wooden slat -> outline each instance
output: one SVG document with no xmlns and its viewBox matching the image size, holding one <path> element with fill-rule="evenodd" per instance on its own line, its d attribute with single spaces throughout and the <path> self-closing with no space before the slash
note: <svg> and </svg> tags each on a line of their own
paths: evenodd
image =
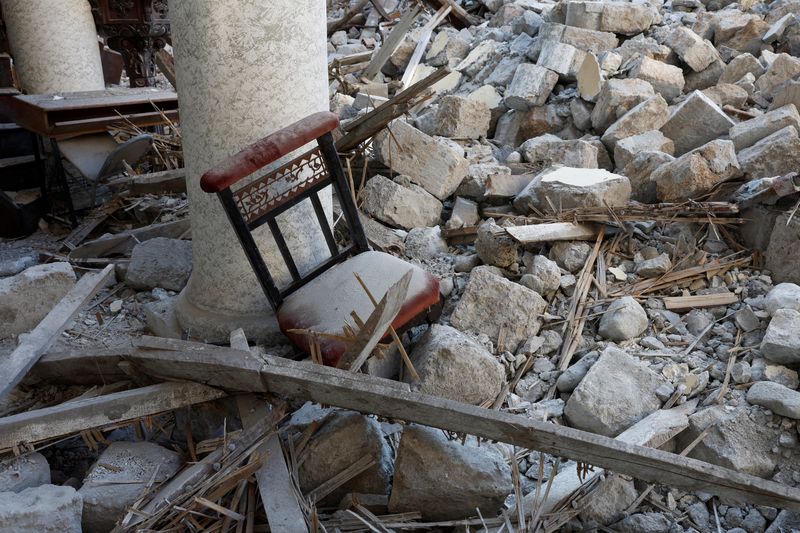
<svg viewBox="0 0 800 533">
<path fill-rule="evenodd" d="M 81 431 L 151 415 L 226 396 L 223 391 L 193 382 L 170 382 L 94 397 L 71 401 L 60 405 L 26 412 L 0 419 L 0 450 L 8 450 L 21 443 L 34 443 L 72 434 Z"/>
<path fill-rule="evenodd" d="M 25 335 L 21 343 L 3 362 L 2 371 L 0 375 L 0 398 L 4 397 L 20 382 L 35 363 L 51 346 L 73 317 L 94 294 L 109 282 L 114 280 L 114 266 L 110 265 L 100 272 L 86 274 L 79 280 L 61 301 L 57 303 L 45 317 L 29 334 Z"/>
<path fill-rule="evenodd" d="M 266 364 L 260 365 L 257 358 L 241 358 L 242 352 L 228 349 L 211 350 L 159 351 L 155 357 L 144 350 L 130 356 L 146 374 L 152 367 L 158 376 L 180 379 L 200 379 L 209 384 L 224 387 L 231 382 L 245 390 L 273 393 L 421 424 L 450 431 L 469 434 L 587 463 L 644 480 L 693 491 L 700 490 L 733 500 L 800 511 L 800 490 L 700 461 L 586 432 L 405 390 L 386 380 L 317 365 L 266 358 Z M 173 346 L 180 346 L 180 341 L 171 340 Z"/>
<path fill-rule="evenodd" d="M 393 28 L 387 37 L 379 50 L 372 58 L 364 73 L 364 77 L 371 80 L 378 74 L 389 58 L 402 41 L 412 24 L 419 14 L 420 8 L 417 4 L 409 7 L 400 20 Z"/>
<path fill-rule="evenodd" d="M 507 233 L 520 243 L 525 244 L 564 240 L 591 240 L 596 238 L 599 229 L 596 226 L 588 224 L 555 223 L 542 224 L 510 227 L 506 228 Z"/>
<path fill-rule="evenodd" d="M 731 305 L 739 302 L 739 298 L 737 294 L 730 292 L 723 293 L 715 293 L 703 295 L 697 295 L 674 297 L 662 297 L 667 310 L 679 311 L 700 308 L 706 308 Z"/>
</svg>

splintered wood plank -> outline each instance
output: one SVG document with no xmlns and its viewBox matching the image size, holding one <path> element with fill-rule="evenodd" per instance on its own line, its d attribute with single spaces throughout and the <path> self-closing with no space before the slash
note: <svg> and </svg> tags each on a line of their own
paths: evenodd
<svg viewBox="0 0 800 533">
<path fill-rule="evenodd" d="M 110 281 L 115 280 L 114 265 L 109 265 L 100 272 L 85 274 L 63 298 L 30 333 L 24 336 L 22 341 L 12 353 L 3 361 L 0 376 L 0 398 L 5 397 L 23 378 L 40 357 L 47 351 L 77 312 L 103 287 Z"/>
<path fill-rule="evenodd" d="M 700 308 L 706 308 L 731 305 L 739 302 L 739 298 L 737 294 L 729 292 L 717 293 L 702 295 L 698 295 L 674 297 L 662 297 L 667 310 L 679 311 Z"/>
<path fill-rule="evenodd" d="M 691 491 L 702 490 L 734 501 L 785 508 L 800 512 L 800 490 L 700 461 L 586 432 L 411 391 L 391 381 L 332 368 L 295 362 L 282 362 L 275 358 L 269 358 L 259 371 L 251 362 L 242 362 L 243 352 L 227 349 L 208 350 L 158 351 L 156 358 L 143 349 L 130 357 L 146 374 L 150 365 L 156 366 L 158 376 L 182 379 L 204 376 L 207 383 L 214 383 L 221 376 L 237 375 L 237 386 L 316 402 L 494 440 L 582 462 L 641 479 Z M 181 346 L 181 341 L 168 340 L 172 346 Z"/>
<path fill-rule="evenodd" d="M 84 430 L 135 419 L 222 397 L 226 395 L 223 391 L 192 382 L 170 382 L 88 398 L 75 400 L 55 406 L 26 412 L 0 419 L 0 450 L 10 449 L 22 443 L 34 443 L 72 434 Z"/>
<path fill-rule="evenodd" d="M 596 238 L 598 231 L 598 227 L 587 224 L 556 223 L 548 223 L 543 224 L 520 226 L 514 226 L 506 228 L 507 233 L 520 243 L 525 244 L 564 240 L 590 240 Z"/>
</svg>

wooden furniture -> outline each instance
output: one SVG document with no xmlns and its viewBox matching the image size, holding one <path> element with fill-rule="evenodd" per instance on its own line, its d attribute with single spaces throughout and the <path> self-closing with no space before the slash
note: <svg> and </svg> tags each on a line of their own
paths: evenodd
<svg viewBox="0 0 800 533">
<path fill-rule="evenodd" d="M 166 120 L 178 121 L 178 101 L 176 93 L 148 88 L 138 89 L 109 89 L 98 91 L 77 92 L 57 94 L 19 95 L 13 98 L 17 124 L 46 138 L 55 139 L 89 133 L 106 132 L 109 126 L 127 121 L 141 127 L 164 124 Z"/>
<path fill-rule="evenodd" d="M 338 116 L 329 112 L 321 112 L 309 116 L 260 140 L 224 161 L 204 174 L 201 179 L 201 187 L 205 192 L 217 194 L 264 292 L 275 311 L 281 331 L 301 350 L 310 353 L 311 348 L 308 336 L 296 330 L 317 331 L 323 362 L 335 367 L 348 346 L 339 337 L 345 324 L 355 328 L 352 312 L 364 321 L 370 316 L 374 306 L 356 278 L 357 272 L 377 299 L 411 270 L 409 288 L 399 312 L 391 324 L 396 330 L 416 321 L 439 305 L 439 280 L 417 266 L 385 253 L 370 251 L 347 180 L 342 169 L 331 132 L 339 125 Z M 276 217 L 302 202 L 310 203 L 330 254 L 329 258 L 301 274 L 282 233 Z M 268 225 L 292 281 L 279 289 L 251 233 L 264 224 Z M 350 241 L 341 248 L 335 238 L 318 193 L 330 185 L 335 188 L 350 234 Z M 233 190 L 236 183 L 314 140 L 317 144 L 313 148 L 269 173 Z"/>
</svg>

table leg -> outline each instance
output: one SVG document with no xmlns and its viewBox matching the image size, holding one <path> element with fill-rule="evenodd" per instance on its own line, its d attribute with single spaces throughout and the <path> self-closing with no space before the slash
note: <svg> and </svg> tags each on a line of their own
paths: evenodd
<svg viewBox="0 0 800 533">
<path fill-rule="evenodd" d="M 51 138 L 50 141 L 56 164 L 56 172 L 57 178 L 64 192 L 68 208 L 70 221 L 74 229 L 78 224 L 73 204 L 62 160 L 60 150 L 55 139 Z"/>
</svg>

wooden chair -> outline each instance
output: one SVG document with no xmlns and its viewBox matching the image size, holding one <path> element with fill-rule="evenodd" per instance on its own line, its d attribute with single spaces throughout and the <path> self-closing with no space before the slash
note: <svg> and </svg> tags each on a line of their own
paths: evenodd
<svg viewBox="0 0 800 533">
<path fill-rule="evenodd" d="M 371 251 L 359 219 L 357 209 L 335 148 L 332 132 L 339 124 L 338 116 L 329 112 L 320 112 L 309 116 L 252 144 L 205 173 L 201 179 L 201 187 L 205 192 L 217 194 L 264 292 L 276 314 L 281 331 L 299 348 L 309 354 L 311 349 L 309 337 L 291 330 L 302 329 L 331 335 L 318 339 L 325 364 L 336 366 L 347 347 L 346 343 L 330 336 L 341 336 L 344 324 L 353 325 L 352 311 L 365 321 L 375 307 L 358 283 L 354 273 L 359 273 L 376 299 L 380 299 L 393 284 L 409 271 L 413 271 L 406 299 L 392 325 L 399 330 L 422 319 L 440 304 L 438 279 L 419 267 L 386 253 Z M 310 202 L 331 256 L 301 276 L 275 217 L 307 200 Z M 278 288 L 251 233 L 264 224 L 268 225 L 292 280 L 286 287 Z M 334 186 L 350 235 L 349 244 L 339 248 L 318 194 L 329 185 Z M 232 185 L 314 140 L 317 145 L 298 157 L 263 176 L 233 190 Z"/>
</svg>

